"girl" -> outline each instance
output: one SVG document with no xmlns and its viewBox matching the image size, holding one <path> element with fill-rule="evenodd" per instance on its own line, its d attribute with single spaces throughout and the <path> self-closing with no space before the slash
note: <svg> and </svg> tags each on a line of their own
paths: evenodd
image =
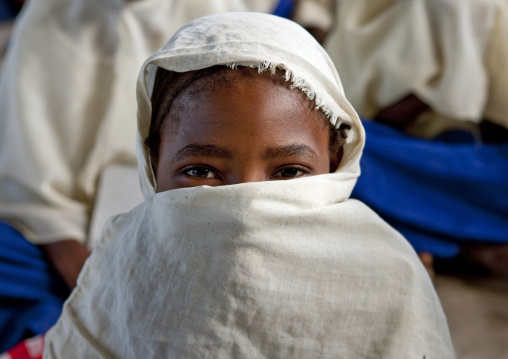
<svg viewBox="0 0 508 359">
<path fill-rule="evenodd" d="M 142 66 L 138 82 L 138 154 L 141 185 L 146 201 L 125 215 L 114 217 L 105 229 L 103 239 L 88 261 L 57 325 L 46 335 L 46 358 L 77 356 L 88 357 L 193 357 L 197 358 L 266 357 L 378 357 L 453 358 L 453 351 L 444 315 L 426 271 L 407 242 L 361 202 L 348 199 L 359 173 L 359 163 L 365 135 L 357 115 L 344 96 L 337 72 L 319 44 L 298 25 L 272 15 L 231 13 L 201 18 L 186 25 Z"/>
</svg>

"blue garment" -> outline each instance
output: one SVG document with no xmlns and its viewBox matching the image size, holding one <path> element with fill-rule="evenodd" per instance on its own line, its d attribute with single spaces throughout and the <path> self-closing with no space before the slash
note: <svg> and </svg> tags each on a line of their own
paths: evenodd
<svg viewBox="0 0 508 359">
<path fill-rule="evenodd" d="M 496 144 L 476 144 L 471 136 L 467 137 L 460 133 L 444 136 L 432 141 L 411 137 L 380 123 L 364 121 L 367 136 L 366 145 L 361 163 L 362 173 L 353 193 L 353 197 L 361 200 L 373 209 L 384 219 L 404 235 L 417 251 L 427 251 L 439 257 L 453 257 L 459 252 L 461 245 L 474 242 L 508 244 L 508 143 Z"/>
<path fill-rule="evenodd" d="M 272 12 L 272 14 L 281 17 L 286 18 L 290 18 L 291 15 L 293 11 L 295 4 L 295 0 L 280 0 L 277 5 L 275 9 Z"/>
<path fill-rule="evenodd" d="M 8 0 L 0 0 L 0 22 L 8 21 L 12 20 L 16 17 L 17 13 L 13 8 L 11 4 Z"/>
<path fill-rule="evenodd" d="M 50 263 L 43 250 L 29 242 L 18 232 L 8 225 L 0 221 L 0 353 L 9 349 L 24 339 L 38 334 L 45 333 L 56 321 L 60 315 L 63 303 L 69 294 L 67 287 Z"/>
</svg>

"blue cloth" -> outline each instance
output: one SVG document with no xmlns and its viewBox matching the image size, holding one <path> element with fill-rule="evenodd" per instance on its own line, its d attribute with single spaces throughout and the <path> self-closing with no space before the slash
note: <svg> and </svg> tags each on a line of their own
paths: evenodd
<svg viewBox="0 0 508 359">
<path fill-rule="evenodd" d="M 411 137 L 380 123 L 364 121 L 367 137 L 366 145 L 361 162 L 362 174 L 352 196 L 363 201 L 373 209 L 384 219 L 403 234 L 417 251 L 427 251 L 439 257 L 453 257 L 459 252 L 461 245 L 471 243 L 496 243 L 508 244 L 508 143 L 496 144 L 476 144 L 473 138 L 464 133 L 453 133 L 431 141 Z"/>
<path fill-rule="evenodd" d="M 43 250 L 29 242 L 18 232 L 8 225 L 0 221 L 0 353 L 9 349 L 24 339 L 38 334 L 45 333 L 57 320 L 61 312 L 62 306 L 69 293 L 67 287 L 49 262 Z"/>
<path fill-rule="evenodd" d="M 293 11 L 295 4 L 295 0 L 280 0 L 277 5 L 275 9 L 272 12 L 272 14 L 281 17 L 286 18 L 290 18 L 291 15 Z"/>
<path fill-rule="evenodd" d="M 0 0 L 0 22 L 9 21 L 9 20 L 13 20 L 17 14 L 8 0 Z"/>
</svg>

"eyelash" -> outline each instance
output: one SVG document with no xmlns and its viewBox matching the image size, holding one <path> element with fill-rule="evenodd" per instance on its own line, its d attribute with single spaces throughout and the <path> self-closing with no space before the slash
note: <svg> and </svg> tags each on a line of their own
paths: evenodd
<svg viewBox="0 0 508 359">
<path fill-rule="evenodd" d="M 181 174 L 192 178 L 199 179 L 219 179 L 221 178 L 217 170 L 209 166 L 203 165 L 193 165 L 185 167 L 178 172 Z M 216 176 L 211 178 L 196 176 L 189 174 L 190 171 L 195 170 L 200 170 L 198 169 L 203 169 L 211 172 Z"/>
<path fill-rule="evenodd" d="M 276 178 L 280 178 L 285 179 L 283 178 L 289 179 L 294 178 L 298 178 L 310 173 L 310 169 L 306 167 L 299 165 L 287 165 L 282 168 L 278 168 L 271 176 L 272 179 Z M 301 174 L 293 176 L 283 177 L 285 176 L 275 176 L 276 174 L 281 172 L 285 170 L 296 170 L 300 172 L 301 172 Z"/>
</svg>

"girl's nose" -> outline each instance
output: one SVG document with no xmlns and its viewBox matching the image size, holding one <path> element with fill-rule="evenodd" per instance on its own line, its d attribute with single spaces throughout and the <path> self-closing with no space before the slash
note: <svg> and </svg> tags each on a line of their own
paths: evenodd
<svg viewBox="0 0 508 359">
<path fill-rule="evenodd" d="M 269 180 L 269 177 L 261 166 L 253 166 L 251 165 L 244 168 L 240 168 L 237 172 L 228 176 L 227 181 L 227 185 L 235 184 L 253 182 L 260 182 Z"/>
</svg>

